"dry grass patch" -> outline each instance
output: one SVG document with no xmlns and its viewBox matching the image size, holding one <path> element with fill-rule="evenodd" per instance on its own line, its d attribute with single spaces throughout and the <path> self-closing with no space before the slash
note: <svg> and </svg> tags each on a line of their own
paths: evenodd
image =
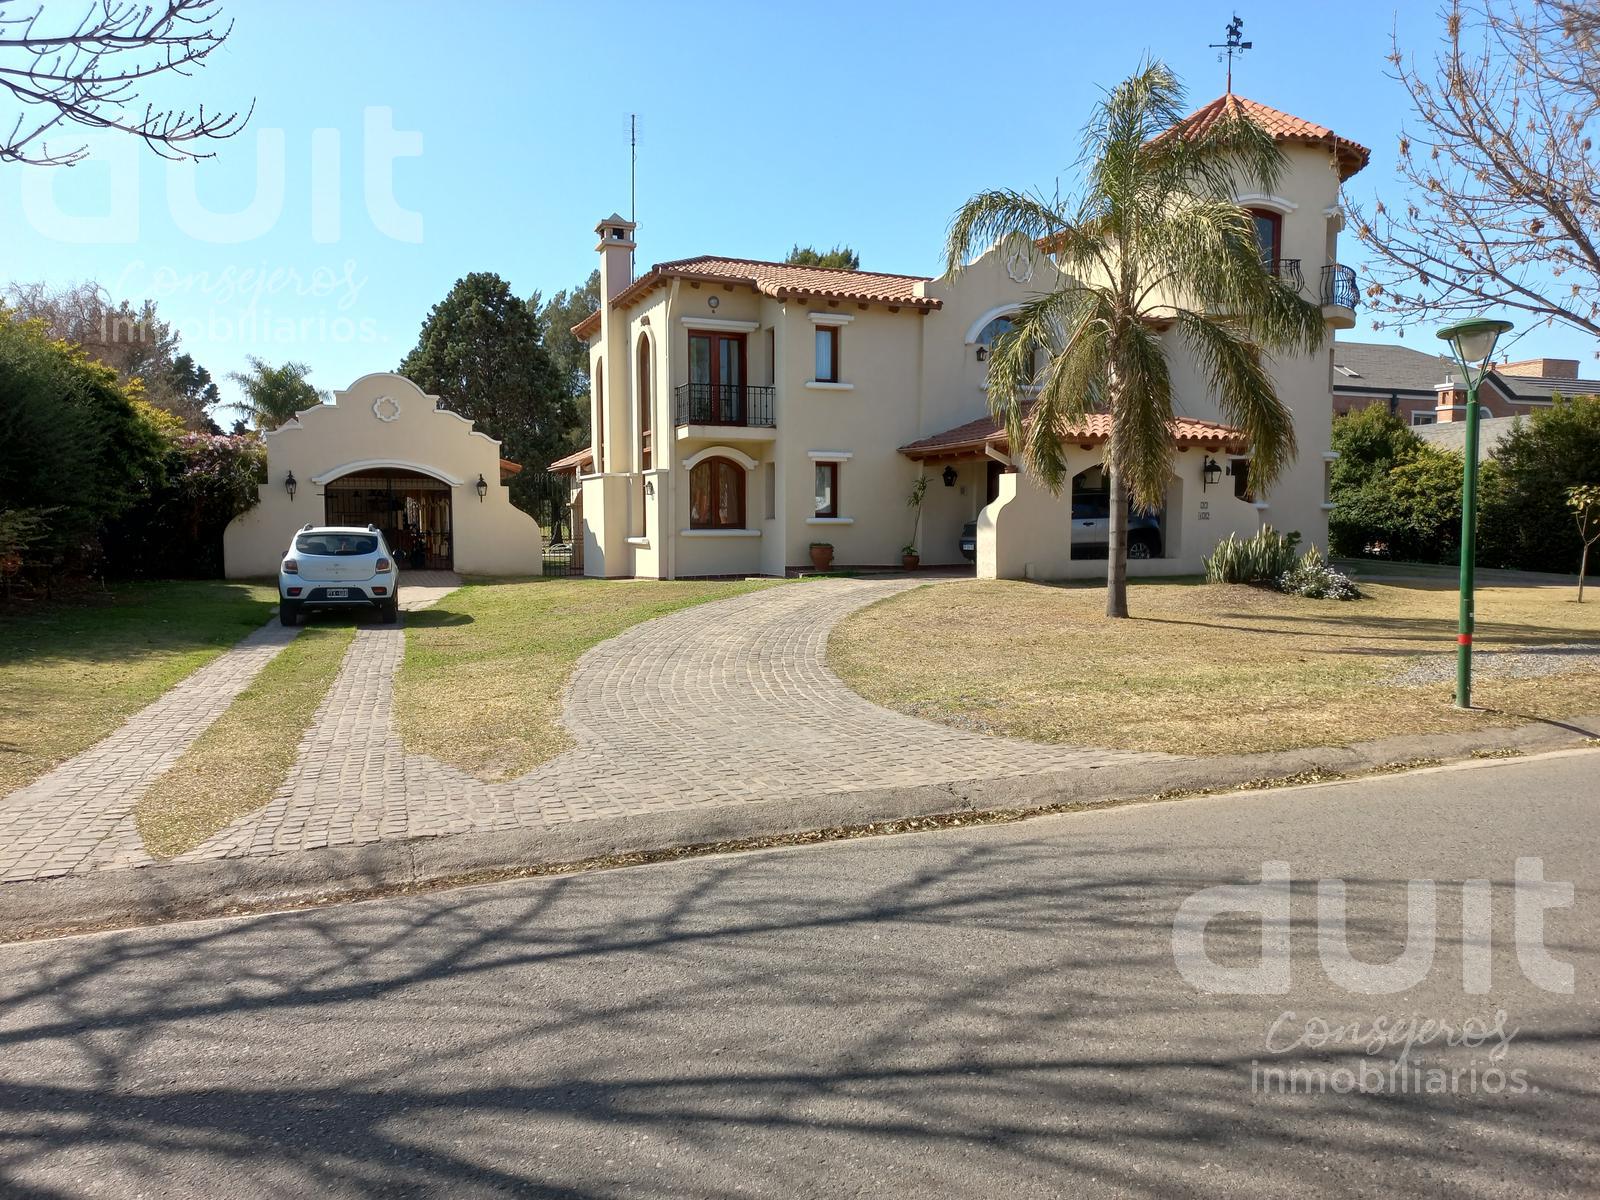
<svg viewBox="0 0 1600 1200">
<path fill-rule="evenodd" d="M 928 586 L 871 606 L 842 623 L 829 642 L 830 663 L 856 690 L 887 707 L 965 728 L 1050 742 L 1190 754 L 1223 754 L 1342 744 L 1393 734 L 1467 730 L 1600 711 L 1600 672 L 1584 671 L 1525 680 L 1477 678 L 1473 700 L 1486 711 L 1465 713 L 1453 708 L 1451 683 L 1398 688 L 1380 684 L 1424 652 L 1454 652 L 1456 595 L 1449 583 L 1362 583 L 1370 598 L 1353 602 L 1313 601 L 1246 587 L 1150 582 L 1130 585 L 1131 620 L 1108 621 L 1101 588 L 986 581 Z M 1551 643 L 1600 641 L 1600 604 L 1577 605 L 1569 587 L 1488 587 L 1478 592 L 1477 648 L 1491 650 Z"/>
<path fill-rule="evenodd" d="M 19 603 L 0 608 L 0 796 L 19 788 L 113 732 L 123 721 L 265 622 L 276 597 L 275 586 L 222 581 L 136 582 L 58 602 Z"/>
<path fill-rule="evenodd" d="M 353 625 L 309 625 L 266 665 L 253 682 L 140 799 L 134 814 L 148 853 L 158 858 L 170 858 L 194 848 L 238 819 L 268 804 L 294 763 L 302 736 L 331 685 L 356 632 Z"/>
<path fill-rule="evenodd" d="M 563 690 L 579 657 L 591 647 L 640 622 L 690 606 L 781 584 L 775 580 L 711 581 L 612 581 L 572 578 L 553 578 L 501 583 L 474 584 L 450 594 L 436 606 L 406 617 L 406 654 L 396 687 L 396 711 L 405 747 L 451 764 L 483 780 L 513 779 L 569 748 L 574 742 L 559 722 Z"/>
</svg>

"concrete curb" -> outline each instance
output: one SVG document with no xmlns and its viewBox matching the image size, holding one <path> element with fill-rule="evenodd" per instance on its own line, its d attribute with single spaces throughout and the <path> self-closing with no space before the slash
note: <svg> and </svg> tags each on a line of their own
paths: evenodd
<svg viewBox="0 0 1600 1200">
<path fill-rule="evenodd" d="M 1600 736 L 1600 714 L 1568 720 L 1464 733 L 1402 736 L 1337 747 L 1088 768 L 1068 772 L 771 800 L 576 822 L 548 828 L 474 833 L 255 857 L 115 870 L 0 885 L 0 942 L 119 925 L 186 919 L 426 887 L 476 873 L 515 872 L 622 854 L 667 851 L 719 842 L 765 838 L 920 817 L 1055 805 L 1090 805 L 1150 797 L 1165 792 L 1216 790 L 1315 772 L 1352 774 L 1416 760 L 1464 758 L 1476 751 L 1506 749 L 1532 753 L 1571 747 Z"/>
</svg>

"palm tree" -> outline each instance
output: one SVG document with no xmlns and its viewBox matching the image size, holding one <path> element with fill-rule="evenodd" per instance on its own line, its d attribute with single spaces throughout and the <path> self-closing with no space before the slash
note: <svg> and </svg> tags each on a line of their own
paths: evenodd
<svg viewBox="0 0 1600 1200">
<path fill-rule="evenodd" d="M 228 377 L 242 389 L 245 398 L 236 406 L 243 410 L 257 430 L 264 431 L 274 429 L 294 417 L 297 412 L 327 402 L 329 394 L 316 388 L 307 379 L 311 368 L 306 364 L 291 361 L 275 367 L 255 356 L 248 356 L 249 372 L 232 372 Z"/>
<path fill-rule="evenodd" d="M 947 244 L 947 270 L 955 275 L 974 254 L 999 242 L 1051 257 L 1060 273 L 1050 291 L 1028 300 L 990 352 L 990 407 L 1032 473 L 1055 495 L 1063 486 L 1070 426 L 1093 410 L 1110 412 L 1113 426 L 1105 455 L 1111 493 L 1106 615 L 1125 618 L 1128 499 L 1146 512 L 1161 507 L 1171 473 L 1173 396 L 1164 332 L 1171 329 L 1194 357 L 1228 420 L 1244 429 L 1253 447 L 1250 484 L 1259 495 L 1295 456 L 1292 416 L 1277 395 L 1262 351 L 1311 352 L 1323 343 L 1326 328 L 1319 307 L 1296 296 L 1264 269 L 1251 218 L 1234 198 L 1243 183 L 1270 193 L 1286 162 L 1268 133 L 1245 119 L 1227 117 L 1182 128 L 1186 95 L 1175 75 L 1160 62 L 1148 62 L 1099 102 L 1085 130 L 1084 184 L 1079 195 L 1066 201 L 1006 190 L 985 191 L 971 198 L 954 217 Z"/>
</svg>

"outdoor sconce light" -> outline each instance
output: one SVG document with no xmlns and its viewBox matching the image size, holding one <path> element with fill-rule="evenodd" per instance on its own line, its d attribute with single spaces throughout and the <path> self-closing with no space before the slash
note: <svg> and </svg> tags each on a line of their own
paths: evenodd
<svg viewBox="0 0 1600 1200">
<path fill-rule="evenodd" d="M 707 302 L 709 308 L 714 312 L 716 311 L 720 304 L 720 300 L 718 296 L 713 295 L 708 297 Z"/>
<path fill-rule="evenodd" d="M 476 482 L 475 489 L 481 504 L 484 500 L 488 490 L 488 485 L 483 474 L 481 472 Z"/>
<path fill-rule="evenodd" d="M 295 496 L 298 485 L 294 474 L 291 470 L 286 473 L 284 481 L 284 487 L 292 503 Z"/>
<path fill-rule="evenodd" d="M 655 493 L 655 489 L 653 480 L 646 479 L 643 490 L 646 496 L 653 496 Z"/>
<path fill-rule="evenodd" d="M 1213 457 L 1207 456 L 1204 461 L 1202 470 L 1203 484 L 1203 491 L 1208 490 L 1209 486 L 1219 483 L 1222 476 L 1222 468 Z"/>
<path fill-rule="evenodd" d="M 976 360 L 980 363 L 986 361 L 988 354 L 988 348 L 980 344 L 976 347 L 975 356 Z"/>
<path fill-rule="evenodd" d="M 947 465 L 942 474 L 942 478 L 943 482 L 946 487 L 954 487 L 957 480 L 957 470 L 952 466 Z"/>
</svg>

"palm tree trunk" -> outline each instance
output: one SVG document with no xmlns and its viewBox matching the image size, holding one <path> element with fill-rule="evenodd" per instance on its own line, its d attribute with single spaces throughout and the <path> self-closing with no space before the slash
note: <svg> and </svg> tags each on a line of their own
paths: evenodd
<svg viewBox="0 0 1600 1200">
<path fill-rule="evenodd" d="M 1106 616 L 1114 618 L 1125 618 L 1129 616 L 1127 601 L 1127 539 L 1128 499 L 1127 488 L 1114 461 L 1107 463 L 1110 507 L 1109 517 Z"/>
</svg>

